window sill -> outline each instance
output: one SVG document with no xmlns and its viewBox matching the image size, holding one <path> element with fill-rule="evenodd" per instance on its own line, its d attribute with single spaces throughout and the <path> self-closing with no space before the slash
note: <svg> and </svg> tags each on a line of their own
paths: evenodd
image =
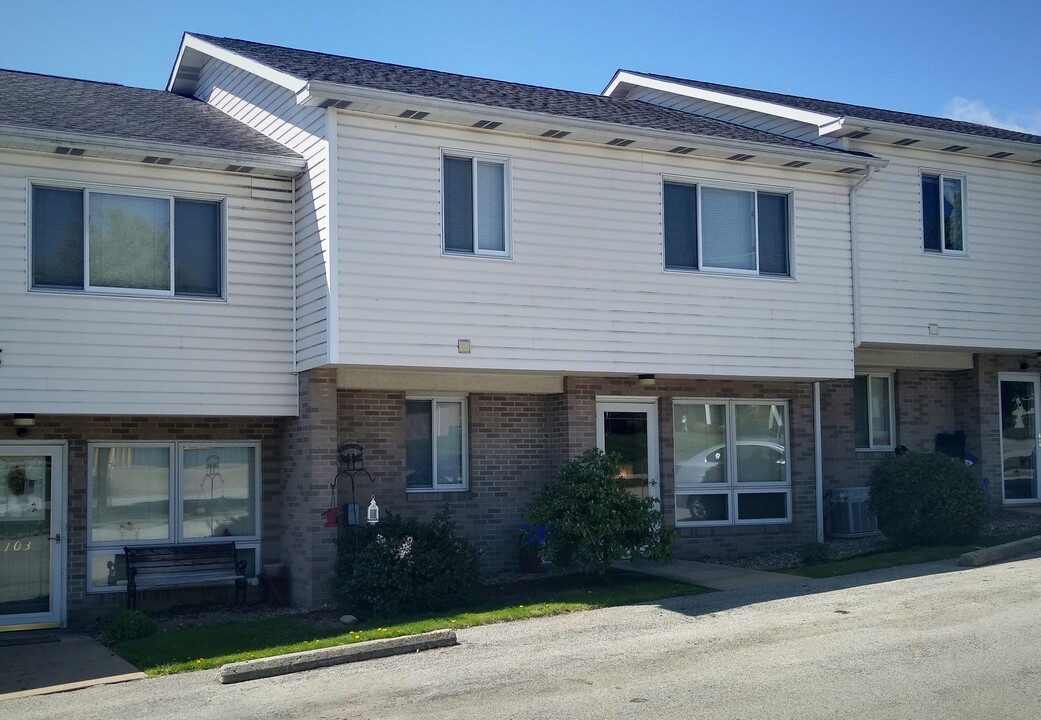
<svg viewBox="0 0 1041 720">
<path fill-rule="evenodd" d="M 732 272 L 723 270 L 675 267 L 664 266 L 663 272 L 669 274 L 699 275 L 709 277 L 738 278 L 745 278 L 776 281 L 795 282 L 796 278 L 790 275 L 781 275 L 761 274 L 753 272 L 744 272 L 736 271 Z"/>
<path fill-rule="evenodd" d="M 895 452 L 895 446 L 890 447 L 866 448 L 855 448 L 853 452 L 860 454 L 876 454 L 880 455 L 887 454 L 891 454 Z"/>
<path fill-rule="evenodd" d="M 28 293 L 61 295 L 79 297 L 91 297 L 148 300 L 167 302 L 176 301 L 214 303 L 228 303 L 227 298 L 214 296 L 213 297 L 205 296 L 177 295 L 146 293 L 136 293 L 132 291 L 122 292 L 110 292 L 95 290 L 91 290 L 39 287 L 33 287 L 28 289 Z"/>
<path fill-rule="evenodd" d="M 443 250 L 442 251 L 442 257 L 461 258 L 472 258 L 490 260 L 510 261 L 513 260 L 512 254 L 479 253 L 460 251 Z"/>
<path fill-rule="evenodd" d="M 407 502 L 429 502 L 452 501 L 463 501 L 471 499 L 472 495 L 470 489 L 451 490 L 406 489 Z"/>
</svg>

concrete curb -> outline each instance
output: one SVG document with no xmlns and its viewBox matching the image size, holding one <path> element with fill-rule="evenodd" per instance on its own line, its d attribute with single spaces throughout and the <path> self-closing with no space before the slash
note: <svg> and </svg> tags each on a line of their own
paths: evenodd
<svg viewBox="0 0 1041 720">
<path fill-rule="evenodd" d="M 1035 551 L 1041 551 L 1041 536 L 1032 537 L 1000 545 L 969 552 L 961 555 L 957 565 L 971 567 L 978 567 L 1014 558 Z"/>
<path fill-rule="evenodd" d="M 219 682 L 226 684 L 299 672 L 324 667 L 432 649 L 457 645 L 456 633 L 451 630 L 439 630 L 425 633 L 395 638 L 381 639 L 334 647 L 300 652 L 260 659 L 225 664 L 220 668 Z"/>
</svg>

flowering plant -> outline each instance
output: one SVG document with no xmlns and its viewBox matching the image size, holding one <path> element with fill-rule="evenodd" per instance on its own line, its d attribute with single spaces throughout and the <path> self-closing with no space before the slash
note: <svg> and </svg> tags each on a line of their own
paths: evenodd
<svg viewBox="0 0 1041 720">
<path fill-rule="evenodd" d="M 525 524 L 520 527 L 520 541 L 522 546 L 534 546 L 540 548 L 544 547 L 546 543 L 549 530 L 545 525 L 537 524 L 538 525 Z"/>
</svg>

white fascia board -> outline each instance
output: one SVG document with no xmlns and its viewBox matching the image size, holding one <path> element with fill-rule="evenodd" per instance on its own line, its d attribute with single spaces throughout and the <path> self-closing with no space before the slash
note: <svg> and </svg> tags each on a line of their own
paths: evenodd
<svg viewBox="0 0 1041 720">
<path fill-rule="evenodd" d="M 820 128 L 823 135 L 823 128 L 842 121 L 841 116 L 813 112 L 790 107 L 785 105 L 747 98 L 731 94 L 708 90 L 648 77 L 624 71 L 617 73 L 612 82 L 602 94 L 608 97 L 619 84 L 629 84 L 748 110 L 796 121 Z"/>
<path fill-rule="evenodd" d="M 867 130 L 875 129 L 892 131 L 902 133 L 909 137 L 918 137 L 952 142 L 956 141 L 990 145 L 1004 146 L 1022 151 L 1035 153 L 1041 157 L 1041 145 L 1037 144 L 959 132 L 938 130 L 916 126 L 857 118 L 849 115 L 845 120 L 847 127 L 862 127 Z M 860 142 L 870 142 L 870 139 L 865 139 Z"/>
<path fill-rule="evenodd" d="M 205 41 L 185 32 L 178 54 L 177 59 L 167 86 L 167 91 L 173 92 L 174 85 L 180 69 L 186 50 L 193 50 L 232 65 L 285 88 L 294 93 L 299 92 L 306 84 L 305 80 L 274 69 L 266 65 Z"/>
<path fill-rule="evenodd" d="M 627 137 L 661 140 L 673 140 L 681 144 L 689 144 L 694 137 L 700 145 L 730 149 L 750 150 L 758 154 L 772 154 L 797 158 L 809 158 L 853 165 L 884 167 L 889 162 L 880 158 L 866 158 L 850 154 L 840 154 L 832 150 L 817 150 L 813 146 L 803 147 L 788 146 L 664 130 L 609 122 L 583 119 L 560 115 L 486 105 L 341 84 L 311 81 L 296 95 L 299 105 L 317 106 L 325 99 L 355 101 L 362 100 L 403 103 L 415 108 L 443 109 L 449 111 L 474 114 L 483 117 L 491 113 L 497 117 L 512 118 L 525 123 L 537 119 L 553 127 L 583 129 L 595 132 L 617 132 L 619 127 L 624 127 Z"/>
<path fill-rule="evenodd" d="M 281 176 L 294 177 L 306 168 L 306 161 L 302 158 L 286 158 L 262 154 L 179 145 L 174 143 L 136 140 L 4 125 L 0 125 L 0 146 L 52 152 L 55 145 L 74 147 L 95 152 L 123 155 L 132 160 L 136 156 L 152 156 L 169 157 L 188 165 L 222 163 L 249 166 Z"/>
</svg>

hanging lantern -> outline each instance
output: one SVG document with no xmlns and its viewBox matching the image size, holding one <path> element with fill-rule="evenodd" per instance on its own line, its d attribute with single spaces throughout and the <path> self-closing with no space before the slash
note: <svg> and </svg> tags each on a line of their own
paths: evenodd
<svg viewBox="0 0 1041 720">
<path fill-rule="evenodd" d="M 367 509 L 367 520 L 368 524 L 373 525 L 379 523 L 379 508 L 376 503 L 374 494 Z"/>
</svg>

